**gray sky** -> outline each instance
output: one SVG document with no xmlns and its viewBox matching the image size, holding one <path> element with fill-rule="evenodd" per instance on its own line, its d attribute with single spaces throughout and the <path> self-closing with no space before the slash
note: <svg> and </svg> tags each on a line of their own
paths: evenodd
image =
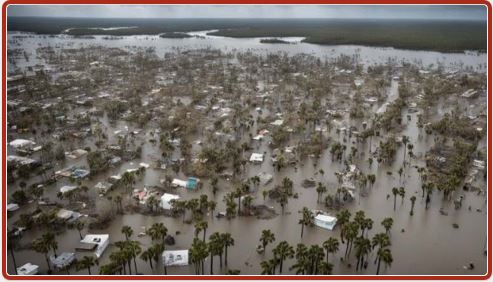
<svg viewBox="0 0 493 282">
<path fill-rule="evenodd" d="M 380 18 L 453 19 L 486 20 L 486 7 L 475 5 L 420 5 L 398 5 L 378 5 L 374 6 L 354 5 L 8 5 L 7 16 L 69 17 L 136 18 L 267 18 Z"/>
</svg>

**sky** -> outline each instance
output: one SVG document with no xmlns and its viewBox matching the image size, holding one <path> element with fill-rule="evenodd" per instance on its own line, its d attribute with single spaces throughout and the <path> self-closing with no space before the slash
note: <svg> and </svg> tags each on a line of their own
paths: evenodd
<svg viewBox="0 0 493 282">
<path fill-rule="evenodd" d="M 370 6 L 360 5 L 8 5 L 7 16 L 71 17 L 125 18 L 357 18 L 366 19 L 370 18 L 381 19 L 393 19 L 397 18 L 408 19 L 450 19 L 473 20 L 486 20 L 486 7 L 477 5 L 391 5 L 374 5 Z"/>
</svg>

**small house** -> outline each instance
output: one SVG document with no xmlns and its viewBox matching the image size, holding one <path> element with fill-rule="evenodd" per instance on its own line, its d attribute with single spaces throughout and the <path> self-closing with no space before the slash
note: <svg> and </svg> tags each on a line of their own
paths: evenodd
<svg viewBox="0 0 493 282">
<path fill-rule="evenodd" d="M 50 260 L 54 267 L 58 269 L 62 269 L 66 267 L 71 265 L 74 262 L 75 258 L 75 253 L 65 252 L 61 254 L 55 257 L 56 256 L 52 256 L 51 255 Z"/>
<path fill-rule="evenodd" d="M 80 243 L 76 248 L 76 250 L 83 251 L 93 251 L 95 256 L 98 258 L 100 257 L 108 246 L 109 244 L 109 234 L 87 234 L 80 242 Z"/>
<path fill-rule="evenodd" d="M 17 274 L 20 275 L 34 275 L 38 273 L 39 267 L 40 266 L 29 263 L 27 263 L 17 268 Z"/>
<path fill-rule="evenodd" d="M 188 258 L 189 254 L 189 250 L 168 250 L 163 252 L 162 256 L 163 260 L 163 264 L 166 266 L 184 266 L 188 265 L 189 260 Z"/>
<path fill-rule="evenodd" d="M 161 207 L 166 210 L 170 210 L 172 207 L 172 201 L 174 200 L 178 200 L 180 197 L 177 195 L 165 193 L 165 194 L 162 195 L 161 200 Z"/>
<path fill-rule="evenodd" d="M 337 220 L 337 218 L 327 215 L 321 214 L 317 214 L 319 215 L 315 216 L 315 220 L 314 221 L 315 225 L 328 230 L 333 230 L 334 226 L 335 227 Z"/>
<path fill-rule="evenodd" d="M 250 162 L 258 163 L 262 163 L 263 161 L 263 156 L 264 158 L 263 154 L 257 153 L 252 153 L 251 157 L 250 158 Z"/>
</svg>

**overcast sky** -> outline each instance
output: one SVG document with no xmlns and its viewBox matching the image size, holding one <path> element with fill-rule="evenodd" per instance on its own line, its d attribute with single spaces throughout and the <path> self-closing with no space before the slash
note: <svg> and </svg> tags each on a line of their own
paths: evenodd
<svg viewBox="0 0 493 282">
<path fill-rule="evenodd" d="M 433 6 L 427 5 L 419 6 L 415 5 L 411 6 L 398 5 L 390 6 L 386 5 L 374 6 L 352 5 L 8 5 L 7 16 L 31 16 L 54 17 L 88 17 L 151 18 L 282 18 L 386 18 L 451 19 L 486 20 L 486 7 L 475 5 L 462 6 L 456 5 L 448 5 Z"/>
</svg>

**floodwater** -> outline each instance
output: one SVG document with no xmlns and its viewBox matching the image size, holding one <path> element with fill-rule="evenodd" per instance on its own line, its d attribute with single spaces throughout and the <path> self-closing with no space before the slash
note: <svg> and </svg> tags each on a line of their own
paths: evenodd
<svg viewBox="0 0 493 282">
<path fill-rule="evenodd" d="M 487 258 L 484 254 L 487 230 L 487 213 L 486 196 L 458 190 L 454 197 L 461 195 L 465 196 L 462 209 L 455 210 L 452 202 L 443 201 L 442 195 L 434 192 L 429 210 L 425 210 L 425 202 L 421 195 L 420 180 L 416 169 L 409 166 L 400 180 L 397 171 L 403 164 L 403 147 L 398 150 L 393 166 L 379 165 L 375 161 L 370 168 L 367 161 L 369 154 L 368 144 L 358 144 L 353 137 L 351 141 L 358 149 L 358 168 L 366 174 L 372 173 L 377 176 L 376 183 L 363 198 L 358 192 L 355 200 L 346 207 L 353 213 L 361 209 L 375 221 L 369 236 L 384 231 L 380 223 L 384 217 L 391 217 L 395 220 L 391 232 L 391 249 L 394 261 L 389 269 L 382 266 L 381 274 L 461 275 L 481 275 L 487 272 Z M 339 238 L 340 227 L 331 232 L 317 227 L 306 228 L 302 240 L 298 211 L 305 207 L 326 210 L 323 204 L 317 204 L 317 194 L 314 188 L 303 188 L 300 183 L 308 177 L 327 183 L 331 194 L 335 194 L 337 182 L 334 172 L 343 170 L 344 165 L 338 162 L 332 162 L 328 150 L 316 164 L 310 157 L 296 167 L 286 167 L 277 173 L 270 160 L 271 152 L 265 140 L 252 152 L 266 152 L 265 161 L 259 165 L 248 165 L 245 175 L 249 177 L 264 171 L 274 175 L 273 181 L 266 186 L 261 186 L 255 196 L 254 204 L 264 204 L 261 191 L 275 187 L 285 176 L 293 180 L 295 193 L 299 193 L 299 198 L 290 200 L 282 216 L 280 205 L 266 198 L 265 204 L 274 207 L 279 215 L 270 220 L 260 220 L 253 217 L 237 217 L 231 220 L 221 219 L 208 215 L 208 235 L 214 232 L 230 232 L 236 244 L 228 249 L 228 268 L 241 270 L 241 274 L 260 274 L 260 261 L 272 258 L 271 251 L 274 245 L 283 240 L 295 245 L 301 242 L 307 245 L 320 244 L 331 236 Z M 256 38 L 246 39 L 219 38 L 164 39 L 152 36 L 131 36 L 116 40 L 90 39 L 75 39 L 65 36 L 50 37 L 30 36 L 17 42 L 19 46 L 34 54 L 34 49 L 41 46 L 63 46 L 70 42 L 73 48 L 91 45 L 100 45 L 125 48 L 129 46 L 156 47 L 156 52 L 162 53 L 178 48 L 220 48 L 226 51 L 235 50 L 261 52 L 287 52 L 291 54 L 303 52 L 320 56 L 334 57 L 340 54 L 358 55 L 364 64 L 383 63 L 390 59 L 398 61 L 405 60 L 426 66 L 440 62 L 450 67 L 470 66 L 481 71 L 486 63 L 486 54 L 445 54 L 433 52 L 398 50 L 390 48 L 374 48 L 358 46 L 321 46 L 309 44 L 260 44 Z M 123 225 L 130 225 L 134 230 L 134 239 L 141 241 L 144 249 L 150 245 L 150 238 L 135 236 L 145 228 L 156 222 L 163 222 L 176 240 L 176 244 L 167 249 L 188 249 L 194 237 L 194 227 L 190 224 L 184 224 L 181 217 L 149 216 L 138 214 L 124 214 L 116 217 L 107 228 L 100 230 L 90 230 L 90 233 L 108 233 L 112 243 L 125 239 L 120 230 Z M 123 172 L 130 167 L 137 167 L 140 162 L 152 163 L 153 155 L 160 154 L 158 146 L 149 143 L 147 133 L 154 128 L 150 125 L 135 138 L 144 143 L 142 158 L 112 169 L 106 173 L 84 181 L 84 185 L 91 187 L 108 176 Z M 407 124 L 402 134 L 410 137 L 416 157 L 412 165 L 424 165 L 423 155 L 433 144 L 433 137 L 422 137 L 416 125 L 417 113 L 411 114 L 411 122 L 406 121 L 407 112 L 403 111 L 402 120 Z M 334 265 L 334 274 L 376 274 L 373 253 L 369 260 L 368 268 L 356 273 L 354 251 L 350 256 L 351 267 L 339 259 L 344 256 L 345 245 L 340 245 L 340 252 L 329 258 Z M 176 190 L 183 199 L 195 198 L 204 193 L 218 202 L 217 211 L 225 211 L 223 196 L 233 189 L 228 181 L 221 179 L 219 183 L 220 190 L 214 198 L 207 179 L 201 191 Z M 46 264 L 43 255 L 24 248 L 15 254 L 18 266 L 28 262 L 39 264 L 42 273 L 46 273 Z M 79 239 L 78 230 L 69 230 L 57 236 L 59 252 L 67 251 L 72 252 Z M 159 184 L 159 179 L 164 178 L 165 171 L 149 168 L 142 179 L 136 182 L 135 189 Z M 257 254 L 256 249 L 262 229 L 269 229 L 276 235 L 276 243 L 267 246 L 266 255 Z M 397 197 L 397 209 L 393 211 L 393 200 L 391 188 L 401 186 L 406 187 L 406 197 L 403 202 Z M 112 126 L 103 118 L 110 141 L 114 131 L 128 126 L 130 131 L 136 128 L 132 125 L 121 121 Z M 137 259 L 139 272 L 146 274 L 163 274 L 162 266 L 151 271 L 149 264 Z M 190 266 L 168 267 L 168 274 L 194 274 L 194 267 Z M 43 234 L 43 230 L 33 230 L 24 234 L 21 245 L 25 245 Z M 45 189 L 45 196 L 56 201 L 56 191 L 64 185 L 63 181 Z M 109 261 L 109 255 L 115 247 L 110 245 L 100 260 L 100 265 Z M 388 91 L 388 102 L 394 97 L 398 83 L 393 81 Z M 346 116 L 342 122 L 346 125 L 362 129 L 360 122 L 352 121 Z M 414 216 L 409 215 L 411 194 L 417 197 Z M 342 142 L 344 136 L 333 130 L 325 135 Z M 64 167 L 74 164 L 85 165 L 85 158 L 75 161 L 67 161 L 59 167 Z M 214 274 L 224 273 L 226 268 L 220 269 L 216 258 Z M 295 260 L 288 260 L 283 274 L 294 273 L 288 269 Z M 382 138 L 374 137 L 371 150 L 375 150 Z M 12 261 L 9 255 L 8 260 L 8 272 L 14 274 Z M 13 214 L 8 223 L 15 221 L 24 208 Z M 97 207 L 112 204 L 101 199 L 96 202 Z M 18 188 L 18 183 L 9 185 L 9 195 Z M 472 261 L 476 267 L 472 271 L 463 267 Z M 84 144 L 74 144 L 74 149 L 95 141 L 91 138 Z M 70 273 L 87 274 L 86 270 L 77 271 L 73 268 Z M 486 188 L 486 183 L 481 179 L 478 187 Z M 439 209 L 447 210 L 448 216 L 441 215 Z M 209 274 L 209 258 L 204 267 Z M 183 179 L 187 177 L 180 172 L 176 177 Z M 254 133 L 261 129 L 255 126 L 250 131 Z M 317 173 L 321 168 L 326 172 L 323 176 Z M 454 223 L 460 225 L 458 229 L 452 228 Z M 375 111 L 383 105 L 374 105 Z M 251 111 L 256 119 L 258 113 Z M 33 203 L 28 208 L 35 208 Z"/>
</svg>

